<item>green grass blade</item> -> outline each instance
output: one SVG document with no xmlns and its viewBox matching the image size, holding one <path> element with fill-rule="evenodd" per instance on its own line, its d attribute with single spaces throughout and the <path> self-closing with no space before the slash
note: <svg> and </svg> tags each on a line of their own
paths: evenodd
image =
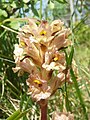
<svg viewBox="0 0 90 120">
<path fill-rule="evenodd" d="M 70 113 L 71 109 L 68 96 L 67 85 L 66 80 L 65 82 L 65 103 L 67 111 L 69 111 Z"/>
<path fill-rule="evenodd" d="M 23 112 L 22 112 L 19 114 L 18 115 L 14 120 L 18 120 L 26 115 L 31 109 L 32 108 L 28 109 Z"/>
<path fill-rule="evenodd" d="M 6 119 L 8 120 L 13 120 L 20 114 L 20 110 L 18 110 L 14 112 L 11 116 Z"/>
<path fill-rule="evenodd" d="M 10 89 L 12 87 L 17 93 L 21 93 L 20 92 L 15 86 L 16 85 L 13 85 L 9 80 L 5 81 L 10 85 Z"/>
<path fill-rule="evenodd" d="M 72 68 L 70 70 L 71 77 L 74 83 L 74 84 L 76 91 L 77 94 L 80 101 L 81 105 L 83 109 L 83 112 L 85 116 L 85 119 L 88 120 L 88 114 L 87 116 L 85 105 L 83 99 L 81 95 L 80 89 L 79 89 L 77 81 Z"/>
<path fill-rule="evenodd" d="M 88 14 L 86 14 L 86 16 L 74 27 L 72 31 L 75 32 L 76 32 L 81 25 L 85 22 L 88 16 Z"/>
<path fill-rule="evenodd" d="M 63 50 L 65 54 L 66 63 L 68 60 L 68 56 L 66 50 Z"/>
<path fill-rule="evenodd" d="M 6 119 L 8 120 L 18 120 L 26 115 L 26 113 L 28 113 L 31 109 L 32 108 L 25 110 L 24 112 L 20 112 L 20 110 L 15 111 L 11 116 Z"/>
<path fill-rule="evenodd" d="M 74 51 L 74 47 L 72 46 L 70 54 L 67 62 L 68 66 L 72 64 L 72 62 Z"/>
<path fill-rule="evenodd" d="M 74 47 L 72 45 L 71 51 L 69 57 L 68 56 L 66 51 L 64 49 L 66 60 L 67 65 L 66 66 L 66 71 L 67 69 L 68 71 L 68 69 L 72 63 L 73 56 L 74 52 Z M 68 96 L 67 85 L 66 78 L 67 80 L 66 75 L 67 77 L 67 70 L 66 72 L 65 77 L 65 95 L 66 93 L 65 98 L 65 102 L 67 111 L 71 111 L 71 109 Z"/>
</svg>

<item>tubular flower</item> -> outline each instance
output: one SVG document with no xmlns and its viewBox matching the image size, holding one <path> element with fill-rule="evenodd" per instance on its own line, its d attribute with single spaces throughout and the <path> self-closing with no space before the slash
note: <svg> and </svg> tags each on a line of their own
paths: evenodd
<svg viewBox="0 0 90 120">
<path fill-rule="evenodd" d="M 71 45 L 71 41 L 69 39 L 68 41 L 68 36 L 70 33 L 70 29 L 65 28 L 60 20 L 55 20 L 50 24 L 46 21 L 40 21 L 36 19 L 28 19 L 28 24 L 23 26 L 24 27 L 20 28 L 20 31 L 18 35 L 19 40 L 19 44 L 15 44 L 14 57 L 16 65 L 16 66 L 17 67 L 13 68 L 14 72 L 21 71 L 30 73 L 29 74 L 29 76 L 26 82 L 29 87 L 28 93 L 30 94 L 35 101 L 39 102 L 42 100 L 48 100 L 51 95 L 58 89 L 65 80 L 65 75 L 66 65 L 65 56 L 64 52 L 60 51 L 63 48 L 69 46 L 67 45 Z M 67 80 L 69 83 L 70 78 L 69 74 L 67 74 Z"/>
</svg>

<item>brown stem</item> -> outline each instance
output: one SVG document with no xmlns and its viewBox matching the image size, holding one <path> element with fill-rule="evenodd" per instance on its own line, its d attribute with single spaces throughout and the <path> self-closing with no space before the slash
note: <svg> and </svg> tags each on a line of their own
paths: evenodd
<svg viewBox="0 0 90 120">
<path fill-rule="evenodd" d="M 41 120 L 47 120 L 47 103 L 44 105 L 40 105 L 41 113 Z"/>
</svg>

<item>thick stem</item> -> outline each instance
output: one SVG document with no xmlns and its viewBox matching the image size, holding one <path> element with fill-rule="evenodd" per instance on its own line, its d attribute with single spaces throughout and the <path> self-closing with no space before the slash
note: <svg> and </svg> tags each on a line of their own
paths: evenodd
<svg viewBox="0 0 90 120">
<path fill-rule="evenodd" d="M 41 106 L 40 105 L 41 113 L 41 120 L 47 120 L 47 102 L 45 105 Z"/>
</svg>

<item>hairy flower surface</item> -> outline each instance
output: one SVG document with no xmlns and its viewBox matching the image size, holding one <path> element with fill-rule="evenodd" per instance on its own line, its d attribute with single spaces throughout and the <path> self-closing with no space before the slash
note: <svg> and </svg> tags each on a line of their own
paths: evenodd
<svg viewBox="0 0 90 120">
<path fill-rule="evenodd" d="M 74 120 L 74 115 L 70 113 L 61 112 L 63 113 L 61 113 L 56 111 L 53 113 L 52 120 Z"/>
<path fill-rule="evenodd" d="M 15 45 L 14 56 L 16 67 L 12 69 L 16 72 L 19 71 L 19 76 L 21 72 L 21 71 L 30 73 L 29 74 L 29 76 L 26 82 L 29 87 L 28 93 L 31 95 L 34 100 L 38 101 L 43 100 L 47 100 L 60 86 L 65 80 L 65 74 L 66 66 L 65 55 L 63 51 L 60 50 L 65 47 L 66 47 L 72 43 L 70 42 L 72 41 L 68 40 L 68 36 L 70 33 L 70 29 L 65 28 L 63 25 L 64 23 L 59 20 L 55 20 L 50 24 L 46 21 L 40 21 L 36 19 L 28 19 L 28 24 L 23 26 L 24 27 L 20 28 L 20 31 L 18 35 L 19 40 L 19 44 L 17 44 Z M 70 77 L 67 73 L 67 80 L 68 82 Z"/>
</svg>

